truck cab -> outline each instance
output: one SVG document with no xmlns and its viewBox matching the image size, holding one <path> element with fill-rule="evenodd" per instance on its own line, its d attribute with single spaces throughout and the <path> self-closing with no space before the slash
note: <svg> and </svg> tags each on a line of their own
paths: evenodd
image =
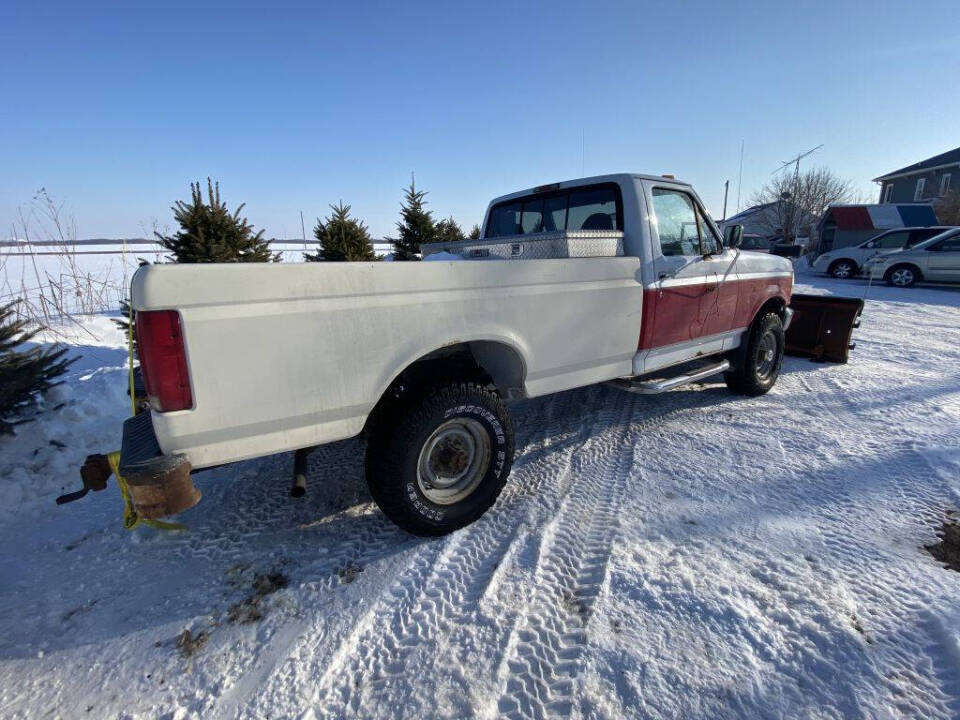
<svg viewBox="0 0 960 720">
<path fill-rule="evenodd" d="M 767 304 L 781 314 L 786 324 L 793 277 L 791 261 L 766 253 L 743 251 L 726 242 L 692 186 L 671 177 L 640 174 L 612 174 L 545 185 L 495 198 L 486 209 L 481 240 L 427 246 L 425 256 L 438 251 L 461 253 L 465 259 L 473 259 L 469 250 L 498 241 L 523 249 L 523 242 L 535 243 L 537 238 L 552 233 L 622 233 L 622 243 L 617 247 L 598 248 L 595 241 L 592 253 L 631 256 L 641 259 L 638 280 L 643 288 L 642 315 L 639 322 L 637 351 L 632 364 L 632 375 L 640 376 L 702 357 L 721 354 L 737 348 L 755 316 Z M 524 251 L 510 256 L 517 260 L 540 255 Z M 589 246 L 575 256 L 580 257 L 592 254 Z"/>
</svg>

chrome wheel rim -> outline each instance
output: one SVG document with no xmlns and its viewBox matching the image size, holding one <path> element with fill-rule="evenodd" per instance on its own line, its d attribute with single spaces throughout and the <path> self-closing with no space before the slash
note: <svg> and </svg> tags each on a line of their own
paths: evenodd
<svg viewBox="0 0 960 720">
<path fill-rule="evenodd" d="M 912 271 L 906 268 L 901 268 L 894 271 L 891 276 L 893 283 L 898 286 L 906 286 L 912 284 L 914 277 L 914 275 Z"/>
<path fill-rule="evenodd" d="M 758 345 L 756 360 L 756 375 L 761 380 L 767 379 L 773 371 L 776 363 L 777 349 L 777 341 L 773 332 L 769 331 L 762 336 Z"/>
<path fill-rule="evenodd" d="M 852 267 L 847 263 L 841 263 L 836 265 L 834 269 L 834 277 L 844 279 L 849 278 L 852 274 Z"/>
<path fill-rule="evenodd" d="M 433 503 L 444 505 L 456 503 L 470 495 L 481 482 L 489 466 L 491 454 L 491 444 L 489 434 L 482 424 L 471 418 L 459 418 L 443 423 L 434 431 L 423 445 L 418 459 L 417 476 L 418 487 L 425 497 Z"/>
</svg>

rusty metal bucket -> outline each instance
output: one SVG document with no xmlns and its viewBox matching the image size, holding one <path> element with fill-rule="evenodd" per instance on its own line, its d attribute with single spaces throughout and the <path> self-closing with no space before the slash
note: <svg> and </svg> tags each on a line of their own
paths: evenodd
<svg viewBox="0 0 960 720">
<path fill-rule="evenodd" d="M 140 517 L 148 519 L 155 519 L 178 514 L 196 505 L 201 499 L 202 495 L 193 482 L 191 475 L 191 464 L 183 458 L 182 463 L 157 475 L 135 476 L 126 477 L 135 510 Z"/>
<path fill-rule="evenodd" d="M 851 342 L 853 330 L 859 327 L 859 321 L 864 305 L 863 300 L 858 298 L 793 294 L 790 307 L 795 313 L 786 334 L 786 354 L 809 357 L 817 361 L 844 363 L 848 361 L 849 351 L 855 348 L 855 344 Z"/>
</svg>

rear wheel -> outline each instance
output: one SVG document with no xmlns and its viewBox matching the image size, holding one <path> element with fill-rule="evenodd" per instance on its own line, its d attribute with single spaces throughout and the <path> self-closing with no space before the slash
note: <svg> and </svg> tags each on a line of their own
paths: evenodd
<svg viewBox="0 0 960 720">
<path fill-rule="evenodd" d="M 832 277 L 840 279 L 848 279 L 854 277 L 857 273 L 857 265 L 851 260 L 842 259 L 832 263 L 829 269 L 829 273 Z"/>
<path fill-rule="evenodd" d="M 915 284 L 919 279 L 919 272 L 913 266 L 907 265 L 896 265 L 886 272 L 885 279 L 888 284 L 899 287 L 909 287 Z"/>
<path fill-rule="evenodd" d="M 737 393 L 754 396 L 768 392 L 776 382 L 781 368 L 785 344 L 783 325 L 780 317 L 775 313 L 771 312 L 758 319 L 754 324 L 746 341 L 746 345 L 737 355 L 735 359 L 737 365 L 724 375 L 728 388 Z"/>
<path fill-rule="evenodd" d="M 383 512 L 400 527 L 416 535 L 433 536 L 449 533 L 474 521 L 495 502 L 508 477 L 514 453 L 514 438 L 512 424 L 499 396 L 492 390 L 471 382 L 457 382 L 425 389 L 408 400 L 399 403 L 378 421 L 370 434 L 366 457 L 366 475 L 371 494 Z"/>
</svg>

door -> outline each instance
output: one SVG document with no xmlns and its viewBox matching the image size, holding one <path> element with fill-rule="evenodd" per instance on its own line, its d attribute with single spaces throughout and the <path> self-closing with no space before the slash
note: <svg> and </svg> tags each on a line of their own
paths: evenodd
<svg viewBox="0 0 960 720">
<path fill-rule="evenodd" d="M 868 259 L 878 254 L 902 249 L 908 245 L 911 233 L 907 230 L 897 230 L 899 231 L 888 232 L 879 236 L 856 248 L 850 248 L 850 258 L 856 262 L 862 268 Z"/>
<path fill-rule="evenodd" d="M 930 246 L 925 252 L 926 264 L 924 271 L 924 277 L 929 280 L 942 281 L 960 282 L 960 235 L 954 235 Z"/>
<path fill-rule="evenodd" d="M 698 204 L 697 209 L 704 263 L 713 274 L 713 288 L 707 287 L 704 297 L 705 326 L 704 337 L 713 337 L 734 330 L 740 285 L 736 264 L 740 253 L 724 248 L 719 236 L 705 211 Z"/>
<path fill-rule="evenodd" d="M 698 346 L 708 331 L 708 316 L 714 305 L 717 285 L 715 271 L 711 264 L 704 260 L 701 248 L 700 222 L 696 202 L 690 193 L 672 187 L 651 187 L 648 191 L 648 207 L 651 219 L 655 281 L 645 289 L 640 350 L 648 350 L 651 358 L 659 358 L 654 363 L 646 363 L 647 370 L 665 366 L 696 355 Z"/>
</svg>

